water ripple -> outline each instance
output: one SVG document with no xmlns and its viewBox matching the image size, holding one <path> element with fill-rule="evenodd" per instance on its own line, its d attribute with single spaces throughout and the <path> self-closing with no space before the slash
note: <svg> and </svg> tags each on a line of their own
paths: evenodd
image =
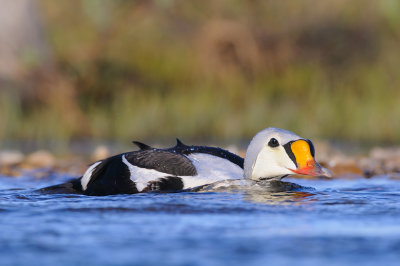
<svg viewBox="0 0 400 266">
<path fill-rule="evenodd" d="M 288 183 L 280 184 L 278 192 L 259 185 L 254 189 L 250 186 L 226 186 L 201 192 L 157 193 L 97 197 L 69 194 L 42 194 L 35 190 L 46 185 L 37 180 L 22 179 L 20 184 L 0 178 L 0 184 L 6 184 L 0 191 L 0 230 L 0 253 L 3 265 L 68 265 L 75 264 L 106 265 L 125 265 L 129 264 L 152 265 L 205 265 L 227 264 L 232 265 L 294 264 L 319 265 L 375 265 L 380 263 L 384 265 L 395 265 L 400 259 L 400 181 L 387 179 L 337 180 L 292 180 Z"/>
</svg>

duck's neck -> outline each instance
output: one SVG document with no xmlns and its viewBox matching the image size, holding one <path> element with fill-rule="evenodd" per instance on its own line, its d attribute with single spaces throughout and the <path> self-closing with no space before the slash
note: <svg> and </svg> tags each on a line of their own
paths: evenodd
<svg viewBox="0 0 400 266">
<path fill-rule="evenodd" d="M 253 139 L 247 149 L 244 161 L 244 178 L 247 179 L 251 179 L 256 180 L 262 176 L 256 176 L 258 175 L 254 171 L 258 157 L 259 154 L 263 146 L 260 142 L 254 139 Z"/>
</svg>

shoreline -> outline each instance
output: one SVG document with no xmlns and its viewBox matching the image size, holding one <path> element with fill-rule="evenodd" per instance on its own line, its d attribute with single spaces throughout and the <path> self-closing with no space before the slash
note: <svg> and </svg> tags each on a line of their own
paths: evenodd
<svg viewBox="0 0 400 266">
<path fill-rule="evenodd" d="M 97 144 L 93 142 L 85 142 L 82 144 L 76 143 L 69 147 L 71 151 L 61 153 L 52 151 L 47 149 L 39 149 L 31 151 L 24 151 L 16 149 L 8 149 L 0 150 L 0 176 L 11 177 L 19 177 L 34 172 L 40 178 L 45 177 L 47 173 L 55 172 L 66 173 L 73 175 L 82 175 L 85 171 L 88 165 L 98 160 L 106 158 L 115 154 L 138 149 L 132 145 L 124 147 L 118 143 Z M 338 148 L 338 145 L 333 145 L 325 141 L 315 141 L 316 152 L 316 159 L 321 165 L 331 170 L 334 174 L 333 179 L 340 178 L 348 179 L 361 178 L 369 178 L 377 176 L 388 175 L 400 179 L 400 146 L 394 146 L 388 147 L 378 146 L 368 149 L 355 146 L 345 151 Z M 245 150 L 242 146 L 236 145 L 226 145 L 222 147 L 243 157 L 245 156 Z M 156 147 L 167 147 L 172 145 L 153 145 Z M 310 178 L 302 176 L 294 176 L 298 178 Z"/>
</svg>

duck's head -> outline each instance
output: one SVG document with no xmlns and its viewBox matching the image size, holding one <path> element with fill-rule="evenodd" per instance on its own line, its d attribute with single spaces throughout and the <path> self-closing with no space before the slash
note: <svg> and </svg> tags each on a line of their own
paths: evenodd
<svg viewBox="0 0 400 266">
<path fill-rule="evenodd" d="M 295 174 L 299 174 L 311 176 L 332 176 L 329 170 L 322 167 L 315 161 L 315 151 L 312 143 L 309 139 L 304 139 L 289 131 L 271 127 L 259 132 L 252 140 L 246 152 L 244 164 L 244 177 L 255 180 L 270 179 L 279 179 L 285 176 Z"/>
</svg>

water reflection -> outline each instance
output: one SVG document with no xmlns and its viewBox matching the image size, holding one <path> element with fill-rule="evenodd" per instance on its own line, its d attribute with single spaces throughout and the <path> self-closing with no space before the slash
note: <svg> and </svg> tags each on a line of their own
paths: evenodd
<svg viewBox="0 0 400 266">
<path fill-rule="evenodd" d="M 290 191 L 286 192 L 273 193 L 267 192 L 248 192 L 244 193 L 244 200 L 256 203 L 261 203 L 271 205 L 283 205 L 304 204 L 309 204 L 318 200 L 312 196 L 316 195 L 310 192 Z"/>
<path fill-rule="evenodd" d="M 227 180 L 225 181 L 217 182 L 201 188 L 199 191 L 204 192 L 214 192 L 243 193 L 243 200 L 257 203 L 261 203 L 270 205 L 279 204 L 288 204 L 292 205 L 293 203 L 304 204 L 308 204 L 311 202 L 318 200 L 314 197 L 315 193 L 311 193 L 316 190 L 310 187 L 305 187 L 291 182 L 273 181 L 264 181 L 242 180 Z"/>
</svg>

